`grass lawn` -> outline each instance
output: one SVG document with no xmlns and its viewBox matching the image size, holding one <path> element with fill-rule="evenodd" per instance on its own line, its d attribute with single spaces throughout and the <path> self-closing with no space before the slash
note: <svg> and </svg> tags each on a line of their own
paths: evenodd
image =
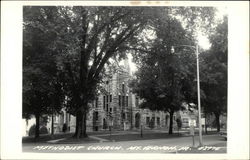
<svg viewBox="0 0 250 160">
<path fill-rule="evenodd" d="M 141 135 L 139 132 L 138 134 L 134 134 L 118 135 L 111 135 L 113 134 L 109 135 L 101 136 L 101 135 L 97 137 L 99 137 L 105 139 L 107 139 L 113 141 L 126 141 L 141 140 L 158 139 L 172 138 L 176 137 L 180 137 L 183 135 L 176 133 L 175 133 L 171 135 L 170 135 L 167 133 L 144 133 L 141 137 Z"/>
<path fill-rule="evenodd" d="M 54 144 L 76 144 L 91 143 L 97 143 L 100 141 L 98 140 L 97 140 L 90 138 L 89 137 L 76 139 L 76 138 L 69 137 L 69 138 L 64 139 L 57 142 Z"/>
<path fill-rule="evenodd" d="M 120 141 L 139 140 L 157 139 L 161 139 L 179 137 L 184 136 L 183 133 L 177 134 L 179 133 L 174 133 L 171 135 L 167 134 L 169 133 L 164 133 L 160 132 L 158 133 L 153 130 L 144 130 L 142 138 L 140 131 L 132 131 L 134 133 L 131 133 L 131 131 L 113 131 L 112 132 L 110 137 L 110 131 L 106 130 L 105 131 L 87 132 L 88 135 L 96 136 L 101 138 L 113 141 Z M 81 143 L 81 138 L 80 140 L 72 138 L 72 137 L 74 133 L 57 133 L 59 134 L 54 134 L 53 138 L 50 134 L 42 135 L 40 135 L 40 137 L 36 139 L 35 140 L 34 136 L 30 137 L 23 137 L 22 139 L 22 143 L 28 143 L 45 142 L 58 139 L 66 138 L 65 140 L 58 142 L 61 143 L 72 143 L 77 143 L 80 141 Z M 92 142 L 96 140 L 94 140 L 89 138 L 84 140 L 87 142 Z M 211 131 L 207 133 L 209 134 L 217 134 L 217 132 Z M 185 133 L 187 133 L 186 136 L 188 136 L 188 131 Z M 120 133 L 122 133 L 122 134 L 118 134 Z"/>
<path fill-rule="evenodd" d="M 64 138 L 68 138 L 73 136 L 73 133 L 62 133 L 58 134 L 54 134 L 53 137 L 49 134 L 44 135 L 40 135 L 40 137 L 36 139 L 35 137 L 34 139 L 34 136 L 27 137 L 23 137 L 22 139 L 22 143 L 28 143 L 41 142 L 45 142 L 51 140 L 59 139 Z"/>
</svg>

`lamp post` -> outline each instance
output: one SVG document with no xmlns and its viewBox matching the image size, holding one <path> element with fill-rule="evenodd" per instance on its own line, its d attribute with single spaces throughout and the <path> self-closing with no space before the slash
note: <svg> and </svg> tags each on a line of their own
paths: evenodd
<svg viewBox="0 0 250 160">
<path fill-rule="evenodd" d="M 186 45 L 180 45 L 178 46 L 171 46 L 171 53 L 174 53 L 174 47 L 188 47 L 192 49 L 194 52 L 195 50 L 196 55 L 196 59 L 197 73 L 197 90 L 198 106 L 198 111 L 199 127 L 199 146 L 202 146 L 203 145 L 202 138 L 202 132 L 201 117 L 201 109 L 200 94 L 200 85 L 199 70 L 199 58 L 198 53 L 199 55 L 198 46 L 199 45 L 194 46 Z"/>
</svg>

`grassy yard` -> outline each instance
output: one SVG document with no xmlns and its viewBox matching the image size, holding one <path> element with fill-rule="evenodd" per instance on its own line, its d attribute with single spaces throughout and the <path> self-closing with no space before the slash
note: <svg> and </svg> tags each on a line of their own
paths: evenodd
<svg viewBox="0 0 250 160">
<path fill-rule="evenodd" d="M 40 137 L 38 138 L 34 138 L 34 136 L 27 137 L 23 137 L 22 139 L 22 143 L 28 143 L 41 142 L 45 142 L 51 140 L 59 139 L 64 138 L 68 138 L 73 136 L 73 133 L 61 133 L 59 134 L 55 134 L 52 136 L 49 134 L 44 135 L 40 135 Z"/>
<path fill-rule="evenodd" d="M 138 134 L 134 134 L 118 135 L 112 135 L 114 133 L 111 133 L 111 135 L 98 136 L 99 137 L 101 138 L 110 140 L 115 141 L 126 141 L 141 140 L 158 139 L 162 139 L 178 137 L 182 136 L 181 134 L 175 133 L 171 135 L 170 135 L 166 133 L 143 133 L 142 137 L 139 131 L 139 133 Z"/>
</svg>

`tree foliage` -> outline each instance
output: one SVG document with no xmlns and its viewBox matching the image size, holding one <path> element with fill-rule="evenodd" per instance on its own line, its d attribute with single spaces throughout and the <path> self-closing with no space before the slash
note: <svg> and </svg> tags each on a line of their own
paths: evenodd
<svg viewBox="0 0 250 160">
<path fill-rule="evenodd" d="M 77 126 L 75 136 L 77 137 L 86 136 L 86 114 L 88 111 L 88 103 L 92 101 L 96 94 L 96 89 L 104 74 L 105 64 L 108 64 L 110 58 L 115 58 L 122 59 L 125 55 L 126 47 L 132 42 L 136 42 L 136 36 L 147 22 L 141 15 L 146 15 L 151 9 L 139 8 L 113 7 L 73 7 L 71 8 L 64 8 L 66 13 L 65 16 L 72 20 L 75 20 L 74 25 L 79 24 L 78 26 L 73 26 L 69 27 L 70 32 L 75 31 L 76 33 L 75 37 L 70 36 L 75 42 L 75 48 L 70 47 L 69 51 L 66 56 L 71 52 L 73 56 L 70 55 L 69 61 L 64 61 L 64 66 L 69 82 L 67 86 L 68 88 L 69 108 L 76 116 Z M 76 62 L 71 59 L 72 57 Z M 69 14 L 70 12 L 73 16 Z"/>
<path fill-rule="evenodd" d="M 182 102 L 186 101 L 188 102 L 192 101 L 193 88 L 195 75 L 195 55 L 191 53 L 194 51 L 180 49 L 176 48 L 176 53 L 171 53 L 171 46 L 178 46 L 178 45 L 190 43 L 187 38 L 187 34 L 179 21 L 171 18 L 171 19 L 159 21 L 155 27 L 156 37 L 153 46 L 150 51 L 145 54 L 147 55 L 140 58 L 139 70 L 136 74 L 136 77 L 131 84 L 135 92 L 141 97 L 143 101 L 140 107 L 147 108 L 154 110 L 161 110 L 166 111 L 170 113 L 170 123 L 169 134 L 172 134 L 173 113 L 181 109 Z"/>
<path fill-rule="evenodd" d="M 172 134 L 173 117 L 173 113 L 180 110 L 183 102 L 192 103 L 197 103 L 196 72 L 196 59 L 195 50 L 190 47 L 184 47 L 181 45 L 191 46 L 195 46 L 195 33 L 198 29 L 205 28 L 212 28 L 213 22 L 214 8 L 192 7 L 170 7 L 168 8 L 163 8 L 162 12 L 157 12 L 157 18 L 155 18 L 150 26 L 154 33 L 155 38 L 151 39 L 148 39 L 144 45 L 137 46 L 136 50 L 138 54 L 135 54 L 135 61 L 139 67 L 136 77 L 132 82 L 131 85 L 136 93 L 141 97 L 143 101 L 141 105 L 142 108 L 149 108 L 152 110 L 163 110 L 170 113 L 170 121 L 169 134 Z M 171 53 L 171 47 L 175 45 L 175 54 Z M 201 96 L 204 97 L 205 95 L 203 91 L 201 91 Z"/>
<path fill-rule="evenodd" d="M 23 109 L 25 117 L 30 113 L 34 114 L 35 111 L 40 114 L 44 114 L 53 111 L 57 105 L 59 110 L 62 102 L 65 102 L 66 110 L 76 116 L 76 128 L 75 137 L 86 137 L 86 115 L 88 111 L 89 103 L 93 100 L 96 94 L 98 86 L 105 74 L 105 68 L 111 65 L 109 60 L 112 58 L 118 60 L 125 58 L 128 52 L 139 53 L 134 55 L 136 62 L 141 64 L 141 77 L 149 78 L 154 77 L 158 81 L 152 80 L 145 81 L 145 84 L 152 88 L 145 95 L 150 95 L 156 99 L 148 101 L 157 108 L 158 107 L 166 106 L 161 104 L 169 103 L 172 111 L 177 111 L 182 98 L 191 100 L 192 87 L 190 87 L 193 81 L 193 58 L 188 50 L 182 50 L 176 49 L 176 53 L 182 54 L 182 56 L 170 55 L 170 49 L 171 45 L 177 45 L 186 44 L 193 45 L 192 31 L 186 30 L 178 20 L 186 18 L 185 24 L 190 28 L 194 27 L 194 22 L 201 17 L 200 24 L 208 25 L 207 21 L 214 16 L 211 8 L 156 7 L 103 7 L 61 6 L 25 6 L 23 12 L 24 12 L 23 67 L 23 96 L 24 98 Z M 150 30 L 153 31 L 152 36 L 157 38 L 146 36 Z M 147 71 L 147 67 L 153 69 Z M 170 110 L 167 106 L 166 110 Z"/>
<path fill-rule="evenodd" d="M 220 116 L 227 112 L 227 87 L 228 83 L 227 74 L 228 70 L 227 69 L 228 39 L 227 41 L 228 35 L 228 30 L 227 17 L 224 17 L 224 19 L 221 23 L 217 25 L 216 29 L 210 37 L 210 40 L 212 44 L 211 49 L 205 53 L 201 55 L 202 63 L 201 65 L 202 69 L 202 81 L 201 86 L 205 92 L 206 98 L 202 100 L 203 105 L 204 107 L 204 111 L 208 114 L 214 114 L 216 118 L 217 127 L 217 131 L 220 131 L 220 124 L 219 120 Z"/>
<path fill-rule="evenodd" d="M 56 62 L 56 58 L 58 53 L 54 51 L 52 46 L 56 39 L 56 35 L 53 31 L 55 27 L 50 23 L 56 20 L 52 16 L 56 8 L 54 7 L 50 10 L 46 10 L 40 7 L 35 8 L 29 7 L 24 7 L 24 12 L 23 37 L 23 113 L 23 117 L 29 119 L 33 114 L 36 118 L 36 137 L 40 136 L 39 135 L 39 117 L 45 114 L 50 114 L 55 112 L 59 112 L 62 106 L 63 100 L 62 85 L 60 82 L 60 76 L 58 66 Z M 46 19 L 44 14 L 47 14 Z"/>
<path fill-rule="evenodd" d="M 40 41 L 38 47 L 39 53 L 31 55 L 43 62 L 46 60 L 39 57 L 41 53 L 55 53 L 61 55 L 55 57 L 54 61 L 59 69 L 62 71 L 63 81 L 62 79 L 63 88 L 66 98 L 68 111 L 75 115 L 76 115 L 76 137 L 86 136 L 86 114 L 88 111 L 88 103 L 92 101 L 95 94 L 97 86 L 101 79 L 106 65 L 111 57 L 120 59 L 125 57 L 125 51 L 127 47 L 131 42 L 136 43 L 136 36 L 147 22 L 148 18 L 152 9 L 149 7 L 84 7 L 77 6 L 71 7 L 33 7 L 24 7 L 25 24 L 24 27 L 31 32 L 29 25 L 31 25 L 34 29 L 43 32 L 40 34 L 35 34 L 34 39 L 30 41 L 35 44 L 35 39 Z M 26 36 L 25 41 L 29 42 L 31 37 L 32 36 Z M 31 13 L 34 17 L 27 19 Z M 29 66 L 32 63 L 26 62 Z M 51 52 L 48 52 L 48 47 Z"/>
</svg>

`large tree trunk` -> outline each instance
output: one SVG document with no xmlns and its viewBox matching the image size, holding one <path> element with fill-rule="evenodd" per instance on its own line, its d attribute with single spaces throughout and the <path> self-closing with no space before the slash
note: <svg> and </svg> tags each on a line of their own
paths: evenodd
<svg viewBox="0 0 250 160">
<path fill-rule="evenodd" d="M 87 137 L 86 128 L 87 112 L 87 104 L 84 104 L 82 108 L 76 113 L 76 128 L 75 133 L 73 137 L 79 139 L 79 138 L 83 138 Z"/>
<path fill-rule="evenodd" d="M 39 134 L 40 124 L 40 115 L 38 114 L 35 115 L 36 120 L 36 124 L 35 133 L 35 138 L 39 138 Z"/>
<path fill-rule="evenodd" d="M 217 132 L 220 132 L 220 115 L 221 114 L 217 113 L 215 115 L 216 124 L 217 128 Z"/>
<path fill-rule="evenodd" d="M 78 128 L 78 122 L 79 124 L 78 120 L 79 122 L 78 117 L 76 114 L 76 123 L 75 132 L 73 136 L 73 138 L 77 138 Z"/>
<path fill-rule="evenodd" d="M 76 138 L 80 138 L 82 125 L 82 114 L 83 116 L 82 111 L 78 111 L 76 114 L 76 129 L 73 137 Z"/>
<path fill-rule="evenodd" d="M 80 137 L 83 138 L 87 137 L 86 128 L 87 112 L 86 109 L 83 114 L 83 116 L 82 120 L 83 120 L 82 124 L 82 128 Z"/>
<path fill-rule="evenodd" d="M 173 116 L 174 112 L 172 111 L 170 111 L 170 121 L 169 130 L 169 134 L 173 134 Z"/>
</svg>

